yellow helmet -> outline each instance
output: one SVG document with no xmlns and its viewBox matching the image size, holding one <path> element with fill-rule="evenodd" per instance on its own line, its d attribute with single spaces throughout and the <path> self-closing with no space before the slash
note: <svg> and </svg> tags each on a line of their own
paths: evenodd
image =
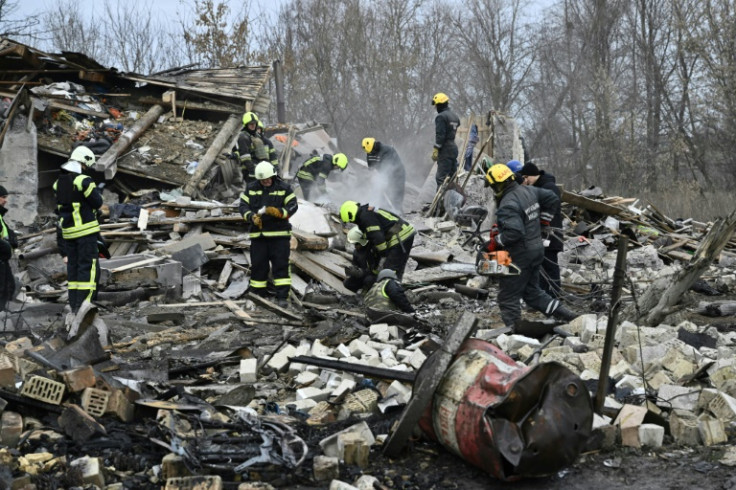
<svg viewBox="0 0 736 490">
<path fill-rule="evenodd" d="M 348 231 L 347 236 L 347 241 L 353 244 L 358 243 L 362 246 L 367 246 L 368 241 L 363 232 L 357 225 Z"/>
<path fill-rule="evenodd" d="M 264 161 L 257 164 L 255 168 L 254 173 L 257 180 L 263 180 L 274 177 L 276 174 L 274 167 L 269 161 Z"/>
<path fill-rule="evenodd" d="M 436 105 L 445 103 L 449 102 L 449 97 L 444 93 L 439 92 L 435 94 L 432 99 L 432 105 Z"/>
<path fill-rule="evenodd" d="M 343 153 L 338 153 L 333 156 L 332 160 L 332 164 L 337 167 L 341 170 L 343 170 L 347 167 L 348 163 L 348 159 L 346 155 Z"/>
<path fill-rule="evenodd" d="M 259 118 L 257 121 L 257 127 L 262 130 L 264 129 L 264 125 L 262 121 Z"/>
<path fill-rule="evenodd" d="M 375 143 L 375 138 L 367 137 L 362 140 L 362 147 L 366 153 L 370 154 L 373 150 Z"/>
<path fill-rule="evenodd" d="M 344 201 L 340 208 L 340 216 L 342 221 L 346 223 L 354 222 L 356 218 L 359 206 L 358 202 L 352 201 Z"/>
<path fill-rule="evenodd" d="M 501 183 L 509 180 L 514 180 L 514 174 L 508 166 L 504 164 L 495 164 L 490 167 L 486 174 L 486 180 L 492 185 Z"/>
<path fill-rule="evenodd" d="M 258 122 L 259 120 L 257 116 L 254 112 L 245 112 L 242 119 L 243 123 L 244 127 L 245 126 L 252 122 Z"/>
<path fill-rule="evenodd" d="M 89 147 L 81 145 L 74 149 L 70 155 L 69 159 L 81 163 L 87 167 L 92 167 L 95 163 L 95 155 Z"/>
</svg>

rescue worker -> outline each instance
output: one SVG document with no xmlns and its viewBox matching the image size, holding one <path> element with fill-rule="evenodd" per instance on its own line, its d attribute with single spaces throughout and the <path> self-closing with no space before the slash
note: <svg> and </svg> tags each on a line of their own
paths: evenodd
<svg viewBox="0 0 736 490">
<path fill-rule="evenodd" d="M 266 146 L 267 150 L 268 159 L 273 166 L 277 169 L 277 175 L 278 173 L 278 158 L 275 147 L 270 139 L 263 134 L 264 126 L 263 122 L 259 118 L 257 125 L 257 132 L 260 137 Z"/>
<path fill-rule="evenodd" d="M 0 311 L 4 311 L 9 301 L 13 299 L 15 291 L 15 280 L 10 263 L 13 251 L 18 245 L 17 238 L 15 234 L 5 221 L 5 215 L 8 211 L 6 207 L 9 193 L 5 187 L 0 184 Z"/>
<path fill-rule="evenodd" d="M 354 247 L 350 266 L 345 267 L 346 279 L 342 282 L 346 288 L 356 293 L 361 290 L 366 291 L 375 283 L 378 272 L 380 257 L 376 252 L 374 248 L 370 246 L 367 238 L 360 228 L 356 226 L 347 231 L 347 241 L 352 244 Z"/>
<path fill-rule="evenodd" d="M 57 207 L 56 212 L 59 216 L 59 232 L 57 236 L 60 253 L 67 265 L 67 274 L 69 303 L 72 313 L 76 314 L 84 301 L 92 302 L 97 297 L 97 285 L 99 278 L 99 256 L 98 241 L 100 230 L 98 219 L 99 208 L 104 204 L 102 197 L 91 177 L 84 175 L 84 171 L 95 164 L 95 156 L 88 147 L 78 146 L 71 154 L 69 160 L 61 166 L 61 174 L 53 186 L 56 197 Z"/>
<path fill-rule="evenodd" d="M 509 160 L 506 164 L 513 173 L 514 173 L 515 179 L 519 184 L 524 183 L 520 173 L 523 167 L 522 163 L 518 160 Z"/>
<path fill-rule="evenodd" d="M 280 306 L 286 306 L 291 284 L 290 268 L 289 264 L 290 250 L 291 225 L 288 220 L 298 209 L 297 198 L 289 185 L 276 175 L 276 171 L 270 162 L 264 160 L 256 166 L 254 172 L 255 180 L 249 183 L 240 197 L 239 212 L 250 226 L 250 240 L 251 276 L 249 286 L 256 295 L 267 296 L 267 283 L 270 269 L 277 301 Z"/>
<path fill-rule="evenodd" d="M 496 164 L 491 167 L 485 176 L 495 193 L 497 226 L 491 232 L 490 240 L 486 245 L 488 252 L 503 249 L 508 251 L 512 261 L 521 271 L 519 275 L 502 276 L 499 281 L 499 293 L 497 299 L 504 324 L 508 327 L 514 328 L 517 321 L 521 319 L 520 298 L 528 305 L 546 315 L 566 321 L 570 321 L 578 316 L 562 305 L 558 299 L 553 299 L 539 288 L 539 275 L 544 256 L 540 221 L 549 221 L 559 206 L 560 200 L 552 191 L 535 187 L 523 186 L 518 184 L 512 171 L 505 164 Z"/>
<path fill-rule="evenodd" d="M 263 161 L 269 161 L 268 148 L 259 134 L 257 130 L 259 120 L 256 114 L 252 112 L 246 112 L 243 116 L 243 127 L 238 137 L 237 144 L 233 149 L 233 153 L 240 163 L 244 181 L 246 184 L 255 180 L 254 170 L 257 164 Z"/>
<path fill-rule="evenodd" d="M 395 148 L 389 145 L 382 143 L 371 137 L 367 137 L 362 140 L 362 147 L 367 155 L 367 163 L 369 168 L 376 172 L 378 183 L 373 186 L 381 189 L 385 194 L 385 198 L 388 200 L 387 205 L 400 214 L 403 212 L 403 204 L 405 192 L 406 171 L 404 165 Z"/>
<path fill-rule="evenodd" d="M 313 156 L 305 161 L 299 169 L 296 175 L 305 199 L 309 201 L 315 200 L 326 193 L 326 180 L 333 169 L 338 169 L 343 172 L 348 164 L 348 157 L 343 153 L 338 153 L 334 155 L 328 154 Z"/>
<path fill-rule="evenodd" d="M 443 93 L 436 93 L 432 99 L 432 105 L 436 106 L 437 114 L 435 118 L 435 142 L 431 157 L 433 161 L 437 162 L 436 182 L 438 190 L 441 187 L 447 177 L 452 178 L 456 172 L 458 164 L 457 159 L 459 151 L 455 142 L 455 138 L 457 130 L 460 125 L 459 117 L 448 107 L 449 97 Z"/>
<path fill-rule="evenodd" d="M 544 249 L 544 255 L 545 259 L 542 265 L 542 273 L 539 286 L 550 296 L 556 298 L 561 296 L 561 282 L 558 255 L 563 249 L 563 243 L 561 235 L 562 219 L 561 206 L 558 205 L 545 231 L 545 226 L 542 227 L 543 239 L 549 242 Z M 520 171 L 523 184 L 550 190 L 561 200 L 561 193 L 556 184 L 555 176 L 539 169 L 533 162 L 527 162 Z"/>
<path fill-rule="evenodd" d="M 415 310 L 407 298 L 405 292 L 398 279 L 395 271 L 391 269 L 383 269 L 379 273 L 374 284 L 365 295 L 364 300 L 365 306 L 374 310 L 383 311 L 399 311 L 411 314 L 415 313 Z"/>
<path fill-rule="evenodd" d="M 346 201 L 341 205 L 340 212 L 341 220 L 345 223 L 355 223 L 366 236 L 371 246 L 375 248 L 380 257 L 385 258 L 382 268 L 395 270 L 400 281 L 403 275 L 415 237 L 415 230 L 413 226 L 395 214 L 388 211 L 370 206 L 368 204 L 362 205 L 354 201 Z"/>
</svg>

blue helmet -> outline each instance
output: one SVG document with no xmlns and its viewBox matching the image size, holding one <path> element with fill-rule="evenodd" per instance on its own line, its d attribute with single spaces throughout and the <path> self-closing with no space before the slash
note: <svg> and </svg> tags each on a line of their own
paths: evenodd
<svg viewBox="0 0 736 490">
<path fill-rule="evenodd" d="M 512 160 L 508 162 L 507 162 L 506 166 L 514 173 L 516 173 L 520 172 L 523 166 L 520 161 L 516 160 Z"/>
</svg>

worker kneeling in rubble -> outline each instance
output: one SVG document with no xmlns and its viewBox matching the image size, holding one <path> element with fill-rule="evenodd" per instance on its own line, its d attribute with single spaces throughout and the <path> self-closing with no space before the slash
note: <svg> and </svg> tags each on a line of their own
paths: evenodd
<svg viewBox="0 0 736 490">
<path fill-rule="evenodd" d="M 291 285 L 290 267 L 289 266 L 291 227 L 289 219 L 298 209 L 297 198 L 289 185 L 277 176 L 274 167 L 270 162 L 264 161 L 257 165 L 254 172 L 256 180 L 248 184 L 245 191 L 240 196 L 239 211 L 245 221 L 250 224 L 250 238 L 251 276 L 249 286 L 256 295 L 263 296 L 267 295 L 267 282 L 270 268 L 277 301 L 283 307 L 286 303 Z"/>
<path fill-rule="evenodd" d="M 346 279 L 342 282 L 346 288 L 356 293 L 361 290 L 367 291 L 375 282 L 378 272 L 380 257 L 372 246 L 370 246 L 368 240 L 365 235 L 359 227 L 355 226 L 348 231 L 347 236 L 347 241 L 354 245 L 354 250 L 352 256 L 351 265 L 345 267 Z"/>
<path fill-rule="evenodd" d="M 415 235 L 415 230 L 413 226 L 398 216 L 388 211 L 370 206 L 368 204 L 362 205 L 354 201 L 346 201 L 341 205 L 340 212 L 341 220 L 345 223 L 355 223 L 366 236 L 370 244 L 381 257 L 385 257 L 383 268 L 394 270 L 400 280 L 403 276 Z"/>
<path fill-rule="evenodd" d="M 375 311 L 399 311 L 412 314 L 416 311 L 407 298 L 403 288 L 399 282 L 395 271 L 388 269 L 384 269 L 379 272 L 374 285 L 366 292 L 364 299 L 365 306 Z"/>
<path fill-rule="evenodd" d="M 304 199 L 311 201 L 315 200 L 326 193 L 326 180 L 333 169 L 338 169 L 343 172 L 348 164 L 348 157 L 343 153 L 339 153 L 334 155 L 326 154 L 311 157 L 302 164 L 298 171 L 296 176 L 303 193 Z"/>
<path fill-rule="evenodd" d="M 95 157 L 92 151 L 84 146 L 78 146 L 71 154 L 69 160 L 61 166 L 61 176 L 52 186 L 56 195 L 57 207 L 56 212 L 59 216 L 60 233 L 56 233 L 59 250 L 67 265 L 68 292 L 69 302 L 72 313 L 76 314 L 84 301 L 93 301 L 97 293 L 97 283 L 99 279 L 99 255 L 98 242 L 100 230 L 98 219 L 98 211 L 104 201 L 92 178 L 83 174 L 84 170 L 95 164 Z"/>
<path fill-rule="evenodd" d="M 508 327 L 514 328 L 517 321 L 521 319 L 520 298 L 529 306 L 547 315 L 566 321 L 570 321 L 578 316 L 562 305 L 558 299 L 553 299 L 542 290 L 539 285 L 540 268 L 544 259 L 544 249 L 541 234 L 541 226 L 547 226 L 559 204 L 559 198 L 550 190 L 528 186 L 522 186 L 517 183 L 513 172 L 505 164 L 495 164 L 487 171 L 486 178 L 493 190 L 497 207 L 497 224 L 491 232 L 490 241 L 484 245 L 489 252 L 504 249 L 508 251 L 512 261 L 520 270 L 520 274 L 502 276 L 499 280 L 499 293 L 497 299 L 504 324 Z"/>
</svg>

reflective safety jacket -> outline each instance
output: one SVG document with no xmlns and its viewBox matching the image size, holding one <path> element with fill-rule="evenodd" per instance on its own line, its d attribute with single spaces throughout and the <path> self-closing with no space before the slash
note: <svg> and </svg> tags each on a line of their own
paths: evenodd
<svg viewBox="0 0 736 490">
<path fill-rule="evenodd" d="M 311 157 L 302 164 L 297 173 L 297 178 L 302 180 L 314 182 L 321 186 L 323 186 L 326 179 L 334 167 L 332 163 L 333 155 L 329 154 L 323 154 L 325 155 Z"/>
<path fill-rule="evenodd" d="M 271 156 L 269 155 L 270 149 L 265 139 L 256 133 L 251 133 L 244 129 L 239 134 L 236 146 L 233 149 L 233 154 L 237 157 L 242 169 L 245 169 L 251 179 L 255 178 L 254 173 L 255 166 L 262 161 L 268 161 L 275 166 L 279 163 L 277 160 L 271 160 Z"/>
<path fill-rule="evenodd" d="M 414 313 L 415 310 L 407 299 L 404 291 L 400 284 L 395 279 L 387 278 L 376 283 L 369 289 L 364 298 L 364 306 L 379 310 L 384 310 L 401 311 L 407 313 Z"/>
<path fill-rule="evenodd" d="M 367 163 L 369 168 L 375 169 L 380 172 L 385 171 L 389 172 L 390 171 L 394 172 L 399 171 L 404 172 L 404 166 L 398 153 L 393 146 L 380 143 L 380 145 L 376 144 L 377 150 L 374 146 L 374 151 L 368 154 L 367 155 Z"/>
<path fill-rule="evenodd" d="M 550 221 L 560 205 L 560 200 L 553 191 L 531 186 L 521 185 L 512 181 L 504 190 L 499 202 L 496 214 L 499 232 L 495 240 L 510 253 L 513 261 L 517 254 L 527 251 L 533 252 L 543 250 L 540 219 Z"/>
<path fill-rule="evenodd" d="M 251 223 L 253 214 L 257 213 L 266 207 L 277 207 L 281 212 L 283 217 L 279 218 L 261 213 L 262 229 L 251 225 L 250 238 L 291 237 L 291 225 L 288 220 L 298 209 L 297 199 L 291 187 L 284 181 L 277 177 L 273 177 L 271 186 L 265 187 L 257 180 L 250 182 L 240 197 L 239 212 L 247 223 Z"/>
<path fill-rule="evenodd" d="M 97 233 L 101 230 L 97 218 L 97 211 L 103 203 L 102 197 L 91 177 L 79 174 L 69 173 L 63 173 L 52 186 L 56 195 L 57 205 L 56 211 L 60 218 L 59 222 L 63 239 L 69 240 Z"/>
<path fill-rule="evenodd" d="M 415 230 L 412 225 L 398 216 L 388 211 L 377 208 L 373 208 L 368 205 L 363 205 L 358 208 L 355 220 L 355 222 L 366 235 L 370 243 L 381 256 L 385 255 L 388 250 L 393 247 L 399 246 L 407 239 L 415 234 Z"/>
</svg>

